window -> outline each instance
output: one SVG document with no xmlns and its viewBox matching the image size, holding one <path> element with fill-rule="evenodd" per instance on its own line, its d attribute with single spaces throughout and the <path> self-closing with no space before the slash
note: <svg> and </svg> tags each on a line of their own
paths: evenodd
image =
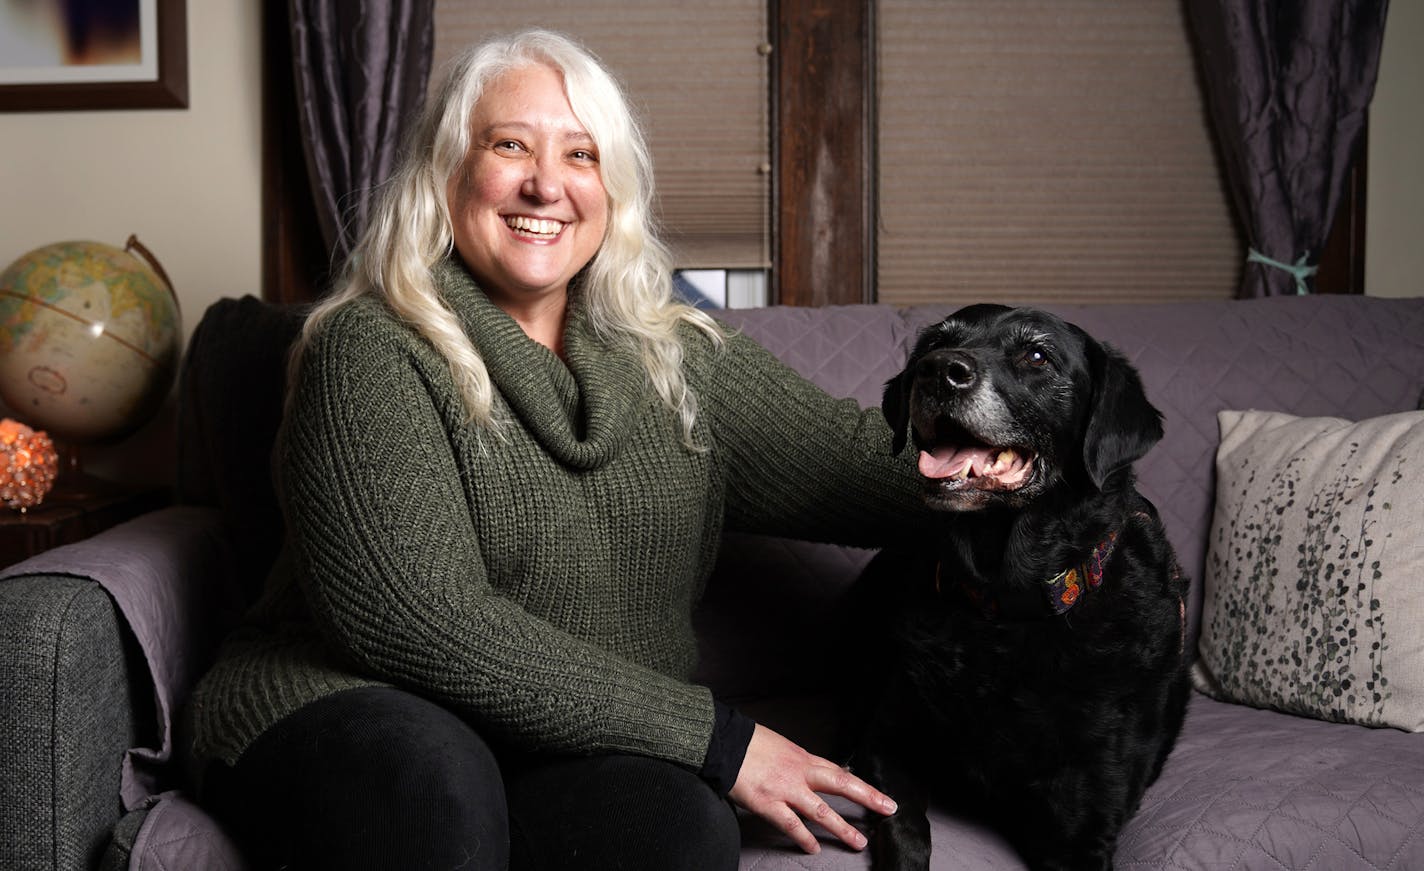
<svg viewBox="0 0 1424 871">
<path fill-rule="evenodd" d="M 878 9 L 879 209 L 877 267 L 879 300 L 904 304 L 953 301 L 1088 302 L 1233 296 L 1244 255 L 1218 169 L 1184 15 L 1177 0 L 960 0 L 881 0 Z"/>
</svg>

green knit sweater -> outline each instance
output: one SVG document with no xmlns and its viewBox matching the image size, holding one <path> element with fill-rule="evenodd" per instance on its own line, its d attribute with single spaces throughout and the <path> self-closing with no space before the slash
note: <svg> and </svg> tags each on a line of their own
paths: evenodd
<svg viewBox="0 0 1424 871">
<path fill-rule="evenodd" d="M 493 736 L 524 748 L 566 753 L 625 752 L 659 757 L 697 768 L 704 760 L 714 723 L 709 690 L 689 683 L 697 649 L 690 617 L 712 567 L 723 527 L 850 544 L 881 545 L 923 515 L 917 478 L 910 463 L 890 456 L 890 431 L 879 411 L 861 412 L 852 400 L 833 400 L 746 338 L 732 335 L 721 350 L 693 327 L 684 329 L 686 377 L 699 405 L 695 452 L 684 446 L 678 419 L 654 394 L 634 352 L 599 341 L 576 301 L 565 328 L 566 365 L 487 300 L 464 270 L 446 265 L 437 270 L 438 283 L 485 359 L 497 390 L 495 410 L 513 422 L 502 441 L 469 425 L 443 358 L 373 298 L 353 302 L 332 315 L 306 350 L 278 447 L 277 472 L 289 537 L 263 597 L 195 693 L 192 711 L 197 757 L 233 762 L 268 726 L 310 701 L 346 688 L 383 683 L 407 688 L 447 705 Z"/>
</svg>

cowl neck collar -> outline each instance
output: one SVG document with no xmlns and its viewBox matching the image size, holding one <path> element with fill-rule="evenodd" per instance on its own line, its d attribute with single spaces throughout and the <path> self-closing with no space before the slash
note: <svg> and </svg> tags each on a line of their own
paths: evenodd
<svg viewBox="0 0 1424 871">
<path fill-rule="evenodd" d="M 580 293 L 571 292 L 564 336 L 565 363 L 549 349 L 528 337 L 518 323 L 489 299 L 462 264 L 450 258 L 435 268 L 436 282 L 483 359 L 496 388 L 522 426 L 558 461 L 577 470 L 593 470 L 613 460 L 628 441 L 636 422 L 638 408 L 651 388 L 634 349 L 600 339 L 593 329 Z"/>
</svg>

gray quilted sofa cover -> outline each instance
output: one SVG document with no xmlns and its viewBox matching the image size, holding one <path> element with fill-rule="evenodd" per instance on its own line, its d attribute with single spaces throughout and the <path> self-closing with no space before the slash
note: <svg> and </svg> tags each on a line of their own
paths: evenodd
<svg viewBox="0 0 1424 871">
<path fill-rule="evenodd" d="M 148 516 L 8 571 L 0 582 L 0 820 L 0 869 L 241 868 L 219 829 L 182 795 L 181 722 L 176 713 L 235 597 L 251 596 L 281 532 L 267 477 L 268 452 L 279 412 L 283 351 L 298 322 L 295 315 L 247 299 L 220 301 L 209 310 L 192 338 L 180 387 L 179 494 L 208 509 L 178 508 Z M 1194 579 L 1190 629 L 1195 634 L 1212 501 L 1217 410 L 1253 408 L 1358 419 L 1419 407 L 1424 389 L 1424 299 L 1307 297 L 1248 301 L 1061 307 L 1054 310 L 1123 350 L 1141 369 L 1151 398 L 1166 415 L 1167 438 L 1139 465 L 1141 487 L 1161 510 L 1184 569 Z M 1118 869 L 1424 869 L 1424 736 L 1320 722 L 1193 697 L 1177 748 L 1120 841 Z M 750 713 L 819 750 L 833 732 L 822 624 L 869 557 L 867 552 L 756 537 L 730 536 L 697 619 L 703 643 L 702 680 Z M 725 318 L 832 393 L 875 404 L 884 380 L 898 370 L 917 331 L 951 309 L 853 306 L 816 309 L 781 308 L 725 313 Z M 998 837 L 965 821 L 934 813 L 935 869 L 1020 869 L 1022 864 Z M 804 856 L 757 821 L 746 820 L 742 869 L 866 869 L 869 860 L 827 841 L 820 855 Z"/>
</svg>

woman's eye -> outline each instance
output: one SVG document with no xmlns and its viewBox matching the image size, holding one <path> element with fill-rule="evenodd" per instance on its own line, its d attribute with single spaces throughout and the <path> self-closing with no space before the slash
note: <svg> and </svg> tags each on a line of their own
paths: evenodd
<svg viewBox="0 0 1424 871">
<path fill-rule="evenodd" d="M 498 151 L 509 152 L 517 152 L 523 150 L 522 144 L 514 140 L 502 140 L 494 143 L 494 149 Z"/>
<path fill-rule="evenodd" d="M 571 157 L 577 161 L 588 162 L 597 162 L 597 155 L 589 150 L 580 149 L 572 152 Z"/>
</svg>

